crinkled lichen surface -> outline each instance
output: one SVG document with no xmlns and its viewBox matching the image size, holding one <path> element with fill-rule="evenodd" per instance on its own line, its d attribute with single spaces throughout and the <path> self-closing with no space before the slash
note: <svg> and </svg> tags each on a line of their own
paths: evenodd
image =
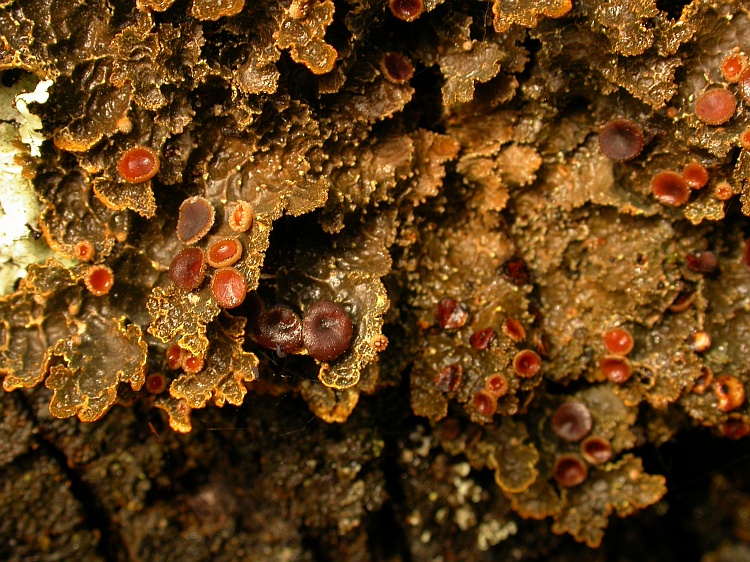
<svg viewBox="0 0 750 562">
<path fill-rule="evenodd" d="M 664 460 L 671 445 L 695 438 L 718 456 L 741 455 L 750 427 L 745 389 L 750 379 L 750 14 L 742 0 L 494 0 L 488 1 L 410 0 L 2 0 L 0 4 L 0 80 L 26 123 L 14 141 L 15 113 L 2 108 L 2 224 L 15 225 L 0 240 L 10 279 L 23 275 L 0 301 L 0 471 L 0 558 L 10 560 L 461 560 L 680 559 L 680 546 L 653 545 L 631 537 L 645 528 L 677 528 L 711 560 L 750 560 L 747 477 L 729 470 L 699 474 L 701 497 L 670 499 L 672 469 L 679 494 L 691 479 Z M 688 163 L 709 177 L 701 187 L 681 179 Z M 709 105 L 703 94 L 717 89 L 730 108 Z M 344 315 L 313 320 L 317 302 Z M 668 519 L 672 504 L 700 520 Z M 612 340 L 614 327 L 630 336 L 627 345 Z M 697 463 L 681 448 L 674 462 Z M 739 77 L 723 62 L 733 53 Z M 29 265 L 40 243 L 47 255 Z M 638 139 L 617 139 L 618 126 Z"/>
</svg>

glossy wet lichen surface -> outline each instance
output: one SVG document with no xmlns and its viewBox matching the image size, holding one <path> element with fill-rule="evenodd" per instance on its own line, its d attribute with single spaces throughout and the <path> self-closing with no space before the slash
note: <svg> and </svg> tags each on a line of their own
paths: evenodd
<svg viewBox="0 0 750 562">
<path fill-rule="evenodd" d="M 41 203 L 38 221 L 28 226 L 57 256 L 29 267 L 12 292 L 0 297 L 1 442 L 0 558 L 108 560 L 525 560 L 612 559 L 621 540 L 630 559 L 670 559 L 691 546 L 708 561 L 750 557 L 750 525 L 742 513 L 750 497 L 740 470 L 720 459 L 736 453 L 742 467 L 750 421 L 744 387 L 750 382 L 750 142 L 750 19 L 742 2 L 661 2 L 534 0 L 463 3 L 437 0 L 339 1 L 150 0 L 61 2 L 8 2 L 0 7 L 0 73 L 4 85 L 31 78 L 52 80 L 47 103 L 30 103 L 43 142 L 13 156 Z M 680 528 L 671 548 L 622 538 L 660 524 Z M 688 438 L 716 453 L 714 468 L 691 458 Z M 692 476 L 700 482 L 690 500 L 676 494 Z M 693 465 L 673 466 L 664 455 Z"/>
</svg>

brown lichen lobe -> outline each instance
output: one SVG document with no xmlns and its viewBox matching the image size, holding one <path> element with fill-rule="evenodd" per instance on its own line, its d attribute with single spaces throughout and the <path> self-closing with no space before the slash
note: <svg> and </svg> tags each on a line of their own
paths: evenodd
<svg viewBox="0 0 750 562">
<path fill-rule="evenodd" d="M 6 391 L 35 386 L 43 380 L 48 370 L 51 354 L 50 347 L 57 342 L 46 334 L 45 323 L 60 322 L 63 326 L 67 325 L 65 318 L 59 315 L 68 307 L 56 307 L 59 301 L 57 294 L 79 301 L 81 295 L 74 289 L 75 281 L 73 274 L 56 261 L 51 261 L 42 266 L 31 266 L 26 277 L 20 283 L 18 291 L 2 298 L 2 320 L 0 324 L 2 331 L 2 355 L 0 355 L 0 372 L 3 376 L 3 387 Z M 59 312 L 54 316 L 49 315 L 57 308 Z M 30 325 L 36 327 L 31 330 L 27 329 Z M 66 329 L 61 335 L 67 335 Z"/>
<path fill-rule="evenodd" d="M 52 356 L 61 358 L 63 364 L 52 366 L 45 385 L 54 392 L 50 404 L 50 412 L 57 417 L 69 417 L 75 414 L 82 421 L 95 421 L 102 417 L 116 400 L 118 383 L 129 383 L 133 390 L 139 390 L 145 381 L 145 367 L 147 359 L 147 346 L 140 328 L 132 324 L 126 326 L 123 320 L 116 322 L 93 314 L 85 319 L 87 330 L 85 334 L 58 341 L 52 350 Z M 91 357 L 102 353 L 103 359 L 95 364 L 91 362 Z"/>
<path fill-rule="evenodd" d="M 148 310 L 153 319 L 148 328 L 149 333 L 166 343 L 179 336 L 178 340 L 181 347 L 200 357 L 204 357 L 207 351 L 209 343 L 206 334 L 206 325 L 218 315 L 220 309 L 214 300 L 183 291 L 174 286 L 170 286 L 166 289 L 158 288 L 154 289 L 147 303 Z"/>
<path fill-rule="evenodd" d="M 90 301 L 101 297 L 85 297 L 75 279 L 65 268 L 55 261 L 49 261 L 44 266 L 34 266 L 21 284 L 20 292 L 3 299 L 3 305 L 12 307 L 29 294 L 36 302 L 39 330 L 34 333 L 26 330 L 18 331 L 18 326 L 14 324 L 14 314 L 7 314 L 3 322 L 4 339 L 2 373 L 5 377 L 3 383 L 6 390 L 34 386 L 43 380 L 53 392 L 49 410 L 57 417 L 69 417 L 75 415 L 82 421 L 94 421 L 100 419 L 115 402 L 120 382 L 129 383 L 133 390 L 138 390 L 144 384 L 147 355 L 147 346 L 141 329 L 136 324 L 127 324 L 124 318 L 115 318 L 110 307 Z M 49 348 L 43 351 L 39 344 Z"/>
<path fill-rule="evenodd" d="M 219 18 L 233 16 L 241 12 L 245 4 L 245 0 L 192 0 L 192 3 L 190 12 L 192 16 L 200 20 L 218 20 Z"/>
<path fill-rule="evenodd" d="M 301 0 L 294 0 L 281 23 L 279 28 L 274 34 L 276 45 L 281 49 L 290 49 L 290 53 L 294 61 L 303 64 L 315 74 L 324 74 L 330 72 L 334 67 L 338 54 L 335 48 L 328 44 L 323 39 L 326 29 L 332 21 L 335 8 L 333 1 L 329 0 L 308 3 Z"/>
<path fill-rule="evenodd" d="M 623 517 L 656 502 L 666 493 L 664 476 L 643 474 L 640 459 L 627 454 L 622 460 L 606 466 L 602 470 L 588 476 L 586 484 L 574 489 L 569 493 L 566 507 L 561 511 L 552 528 L 556 533 L 569 532 L 578 540 L 584 542 L 591 547 L 596 547 L 601 543 L 609 515 L 613 513 Z"/>
<path fill-rule="evenodd" d="M 98 198 L 106 207 L 115 211 L 132 210 L 147 218 L 153 217 L 156 212 L 156 206 L 155 199 L 152 188 L 149 181 L 137 184 L 124 183 L 108 181 L 103 179 L 94 182 L 94 193 Z"/>
<path fill-rule="evenodd" d="M 206 357 L 204 367 L 197 373 L 185 373 L 179 376 L 171 383 L 169 391 L 171 397 L 179 402 L 184 401 L 188 407 L 193 409 L 205 407 L 208 400 L 212 400 L 218 407 L 225 404 L 241 405 L 248 388 L 244 384 L 258 379 L 258 360 L 256 356 L 242 349 L 242 336 L 244 329 L 245 319 L 222 317 L 219 322 L 213 323 L 209 329 L 208 335 L 214 343 Z"/>
<path fill-rule="evenodd" d="M 572 9 L 573 5 L 572 0 L 532 0 L 519 2 L 512 0 L 493 0 L 494 27 L 497 32 L 507 31 L 514 24 L 526 27 L 535 27 L 542 17 L 558 18 L 562 17 Z"/>
</svg>

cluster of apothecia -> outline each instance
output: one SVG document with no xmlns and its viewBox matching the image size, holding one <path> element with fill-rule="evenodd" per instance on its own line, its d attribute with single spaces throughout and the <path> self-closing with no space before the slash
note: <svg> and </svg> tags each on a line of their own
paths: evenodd
<svg viewBox="0 0 750 562">
<path fill-rule="evenodd" d="M 628 330 L 622 327 L 615 327 L 603 333 L 603 342 L 607 354 L 600 358 L 599 365 L 601 372 L 612 382 L 619 385 L 629 381 L 633 371 L 627 356 L 634 348 L 634 339 Z M 745 390 L 742 381 L 733 375 L 722 375 L 715 377 L 711 369 L 704 365 L 701 371 L 701 375 L 693 387 L 693 392 L 697 394 L 703 394 L 708 388 L 712 388 L 716 396 L 718 409 L 723 412 L 729 412 L 738 408 L 745 402 Z M 695 353 L 704 353 L 710 349 L 712 341 L 710 333 L 700 330 L 692 333 L 688 338 L 687 343 Z M 708 259 L 711 265 L 715 266 L 712 259 Z"/>
<path fill-rule="evenodd" d="M 634 341 L 632 336 L 627 329 L 620 327 L 616 327 L 606 331 L 603 335 L 603 341 L 607 354 L 600 358 L 599 363 L 600 369 L 607 379 L 616 384 L 623 384 L 632 376 L 632 368 L 630 363 L 626 356 L 631 352 L 634 346 Z"/>
<path fill-rule="evenodd" d="M 717 408 L 723 412 L 730 412 L 740 407 L 745 401 L 745 389 L 741 380 L 734 375 L 724 374 L 716 377 L 709 366 L 703 364 L 700 376 L 693 386 L 692 392 L 696 394 L 704 394 L 709 388 L 713 390 L 716 397 Z M 709 250 L 697 250 L 687 254 L 685 264 L 692 272 L 708 275 L 715 273 L 719 266 L 719 260 L 715 253 Z M 687 342 L 692 351 L 702 354 L 710 350 L 712 345 L 711 334 L 703 330 L 697 330 L 688 335 Z M 683 312 L 693 303 L 693 292 L 682 292 L 669 309 L 673 312 Z"/>
<path fill-rule="evenodd" d="M 169 268 L 169 275 L 176 287 L 186 291 L 196 290 L 203 283 L 207 265 L 214 269 L 211 281 L 211 294 L 219 306 L 226 309 L 235 308 L 244 302 L 247 292 L 246 278 L 233 266 L 243 255 L 243 245 L 239 238 L 229 236 L 215 237 L 209 240 L 205 250 L 193 245 L 202 240 L 213 227 L 215 219 L 215 211 L 213 206 L 206 198 L 195 196 L 185 200 L 180 206 L 177 227 L 178 238 L 187 246 L 174 257 Z M 231 230 L 239 233 L 248 230 L 252 223 L 252 209 L 246 201 L 237 201 L 227 206 L 227 223 Z"/>
<path fill-rule="evenodd" d="M 166 349 L 166 362 L 168 367 L 172 370 L 180 369 L 189 374 L 195 374 L 201 371 L 204 366 L 204 360 L 187 350 L 181 348 L 177 343 L 174 343 Z"/>
<path fill-rule="evenodd" d="M 658 202 L 669 207 L 681 207 L 689 201 L 692 190 L 700 190 L 709 183 L 710 175 L 705 166 L 699 162 L 694 161 L 685 165 L 681 173 L 673 170 L 663 170 L 654 175 L 651 181 L 651 192 Z M 632 120 L 624 118 L 617 118 L 605 124 L 599 131 L 599 143 L 602 153 L 614 161 L 625 162 L 636 158 L 641 152 L 644 146 L 644 134 L 640 126 Z M 714 127 L 726 124 L 734 117 L 738 104 L 736 95 L 729 87 L 714 85 L 707 88 L 697 99 L 694 105 L 694 113 L 698 120 L 708 126 Z M 744 102 L 750 104 L 750 66 L 744 54 L 738 52 L 725 55 L 720 67 L 723 78 L 730 85 L 736 84 L 737 91 Z M 734 195 L 734 190 L 727 181 L 720 180 L 713 187 L 713 196 L 720 201 L 726 201 Z M 739 136 L 738 142 L 744 149 L 750 149 L 750 128 L 746 128 Z"/>
<path fill-rule="evenodd" d="M 690 271 L 706 275 L 714 274 L 717 271 L 719 264 L 718 256 L 711 250 L 694 250 L 685 255 L 685 264 Z M 679 292 L 675 297 L 668 310 L 674 313 L 682 313 L 689 309 L 695 300 L 695 291 L 685 283 L 678 285 Z"/>
<path fill-rule="evenodd" d="M 187 246 L 174 257 L 169 269 L 169 274 L 175 286 L 185 291 L 193 291 L 202 285 L 208 268 L 212 268 L 210 287 L 212 296 L 219 306 L 226 309 L 236 308 L 244 302 L 248 293 L 245 277 L 233 266 L 242 258 L 244 248 L 238 236 L 217 236 L 210 239 L 203 249 L 194 245 L 205 238 L 214 225 L 216 213 L 212 203 L 199 195 L 185 200 L 180 206 L 177 227 L 178 238 Z M 257 299 L 257 310 L 250 320 L 248 332 L 257 343 L 282 355 L 307 352 L 313 358 L 322 362 L 332 361 L 342 355 L 350 346 L 354 332 L 353 320 L 342 304 L 322 299 L 310 305 L 302 319 L 289 307 L 279 304 L 267 308 Z M 253 210 L 247 201 L 235 201 L 227 206 L 225 216 L 227 224 L 232 231 L 242 234 L 252 226 Z M 167 360 L 171 368 L 180 368 L 189 373 L 201 371 L 204 361 L 174 346 L 168 352 Z"/>
<path fill-rule="evenodd" d="M 506 395 L 510 387 L 507 374 L 526 379 L 532 378 L 541 372 L 542 362 L 541 355 L 532 349 L 521 349 L 513 356 L 511 374 L 492 373 L 484 382 L 484 386 L 472 396 L 472 406 L 484 417 L 492 417 L 496 412 L 498 399 Z M 465 304 L 449 297 L 445 297 L 438 302 L 436 309 L 436 326 L 421 326 L 426 329 L 439 329 L 447 331 L 456 331 L 467 325 L 469 318 L 469 310 Z M 463 366 L 459 363 L 451 363 L 442 368 L 433 378 L 433 385 L 442 392 L 454 392 L 459 389 L 463 378 Z M 485 327 L 473 332 L 469 337 L 469 344 L 474 351 L 483 352 L 490 350 L 499 335 L 493 327 Z M 506 317 L 501 327 L 501 333 L 515 343 L 520 344 L 526 340 L 526 332 L 521 322 L 512 317 Z M 517 266 L 510 266 L 510 270 L 517 271 Z M 524 275 L 524 282 L 528 282 L 528 275 Z"/>
<path fill-rule="evenodd" d="M 579 401 L 569 401 L 563 403 L 556 409 L 551 418 L 551 427 L 553 431 L 559 438 L 568 443 L 580 443 L 580 455 L 575 453 L 564 453 L 557 456 L 552 469 L 552 476 L 562 487 L 574 487 L 585 481 L 588 475 L 587 463 L 594 465 L 602 464 L 609 461 L 613 455 L 612 446 L 606 438 L 596 435 L 590 435 L 593 428 L 593 418 L 587 405 Z"/>
<path fill-rule="evenodd" d="M 212 297 L 219 306 L 225 309 L 235 308 L 243 303 L 247 294 L 246 278 L 234 266 L 242 257 L 244 249 L 239 236 L 213 236 L 200 246 L 195 245 L 204 240 L 215 224 L 216 212 L 210 201 L 200 196 L 193 196 L 183 201 L 180 206 L 176 230 L 178 238 L 186 246 L 173 257 L 169 269 L 169 276 L 175 286 L 181 290 L 188 292 L 196 290 L 203 284 L 208 267 L 211 275 L 210 288 Z M 225 206 L 225 221 L 230 230 L 238 234 L 246 232 L 253 224 L 253 209 L 247 201 L 234 201 Z M 198 373 L 205 367 L 203 359 L 174 344 L 167 349 L 167 363 L 170 369 L 181 369 L 187 373 Z"/>
<path fill-rule="evenodd" d="M 305 351 L 316 360 L 323 362 L 333 361 L 346 352 L 350 345 L 354 334 L 354 325 L 351 316 L 343 305 L 329 300 L 319 300 L 310 305 L 302 318 L 288 306 L 277 304 L 267 308 L 261 301 L 257 302 L 258 312 L 250 322 L 250 334 L 258 344 L 281 355 L 293 354 Z"/>
<path fill-rule="evenodd" d="M 678 207 L 683 205 L 688 201 L 691 191 L 702 189 L 708 182 L 710 178 L 707 170 L 701 163 L 694 161 L 686 164 L 681 173 L 669 170 L 660 171 L 652 178 L 651 189 L 655 198 L 664 205 L 672 207 Z M 640 154 L 644 146 L 644 135 L 640 126 L 632 120 L 621 118 L 610 121 L 599 130 L 599 143 L 602 153 L 614 161 L 623 162 L 631 160 Z"/>
</svg>

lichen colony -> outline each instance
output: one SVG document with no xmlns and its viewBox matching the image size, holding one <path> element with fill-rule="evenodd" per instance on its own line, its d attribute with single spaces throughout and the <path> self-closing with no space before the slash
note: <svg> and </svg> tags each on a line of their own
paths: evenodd
<svg viewBox="0 0 750 562">
<path fill-rule="evenodd" d="M 606 529 L 616 518 L 655 518 L 672 484 L 652 461 L 658 448 L 694 432 L 708 442 L 743 443 L 750 431 L 746 386 L 750 381 L 750 16 L 745 1 L 523 0 L 0 0 L 0 77 L 5 87 L 43 81 L 47 101 L 18 105 L 35 124 L 25 145 L 15 144 L 15 162 L 39 199 L 39 219 L 29 226 L 55 255 L 29 267 L 0 304 L 0 431 L 4 493 L 0 503 L 0 559 L 72 555 L 81 560 L 568 560 L 577 553 L 611 560 Z M 750 560 L 750 524 L 718 498 L 750 506 L 750 488 L 732 485 L 715 477 L 700 505 L 736 525 L 730 541 L 702 544 L 708 560 Z"/>
</svg>

